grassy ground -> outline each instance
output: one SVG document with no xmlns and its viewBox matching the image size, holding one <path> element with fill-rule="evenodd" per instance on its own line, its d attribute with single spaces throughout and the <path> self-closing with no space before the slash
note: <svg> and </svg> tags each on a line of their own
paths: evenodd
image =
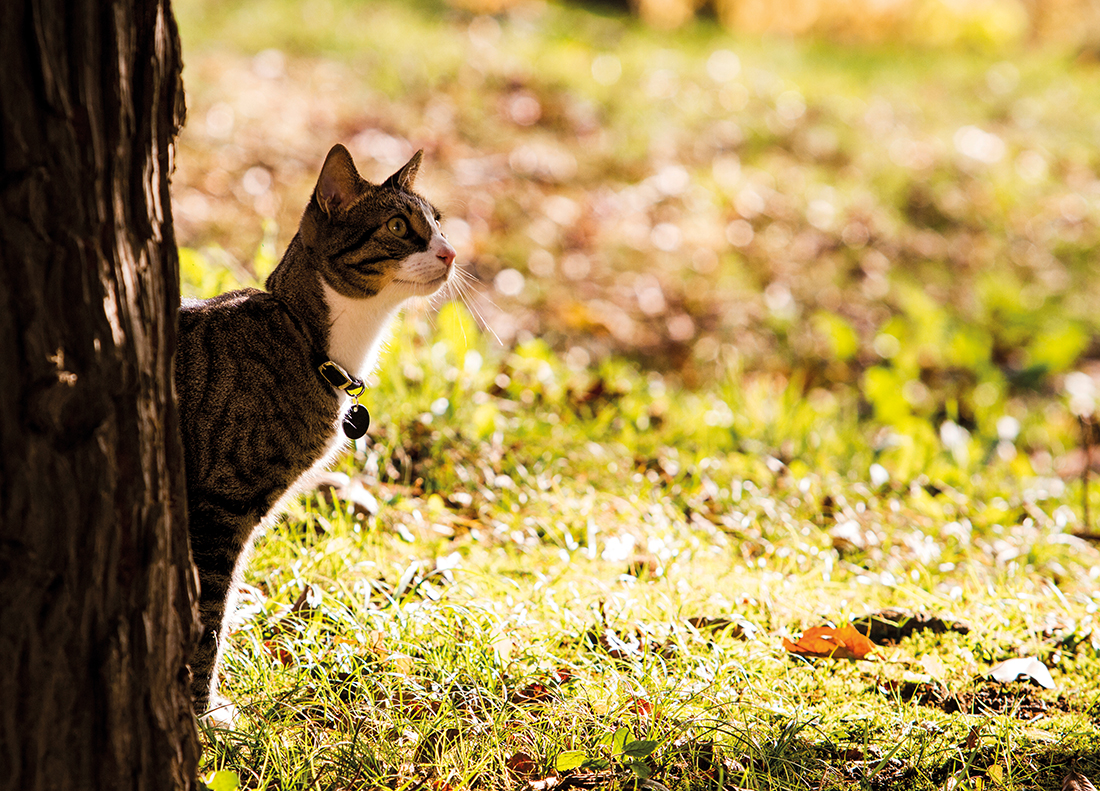
<svg viewBox="0 0 1100 791">
<path fill-rule="evenodd" d="M 371 396 L 379 428 L 340 468 L 351 478 L 304 501 L 260 544 L 249 581 L 255 586 L 229 656 L 227 687 L 244 709 L 236 733 L 210 733 L 209 764 L 238 771 L 248 787 L 325 788 L 513 786 L 552 777 L 571 785 L 617 785 L 635 769 L 671 787 L 816 788 L 941 788 L 951 779 L 1008 788 L 1058 787 L 1070 761 L 1097 772 L 1095 551 L 1068 533 L 1076 522 L 1062 481 L 1014 475 L 1010 462 L 988 461 L 975 443 L 965 464 L 931 442 L 923 476 L 869 480 L 874 438 L 851 405 L 764 383 L 693 393 L 670 391 L 619 363 L 585 374 L 571 371 L 536 344 L 506 354 L 467 348 L 444 315 L 440 332 L 410 330 Z M 784 649 L 782 637 L 890 609 L 939 617 L 864 661 L 801 658 Z M 1018 656 L 1035 656 L 1050 668 L 1056 688 L 992 681 L 990 667 Z M 623 727 L 648 752 L 637 764 L 606 743 Z"/>
<path fill-rule="evenodd" d="M 659 36 L 617 16 L 532 4 L 493 20 L 418 3 L 180 2 L 190 117 L 178 155 L 174 206 L 187 292 L 205 295 L 264 275 L 289 239 L 325 151 L 344 140 L 367 177 L 385 177 L 417 146 L 429 151 L 420 188 L 447 212 L 451 237 L 482 288 L 470 305 L 412 311 L 368 393 L 374 426 L 323 486 L 258 543 L 223 688 L 241 707 L 235 729 L 206 732 L 212 786 L 285 789 L 617 787 L 643 780 L 673 788 L 830 789 L 1059 788 L 1071 767 L 1100 776 L 1098 552 L 1085 542 L 1080 413 L 1090 410 L 1099 284 L 1091 259 L 1098 232 L 1095 67 L 1035 53 L 902 52 L 733 39 L 706 24 Z M 812 658 L 786 647 L 808 628 L 856 619 L 880 647 L 864 659 Z M 1049 671 L 1053 688 L 989 676 L 1001 661 L 1033 656 Z"/>
</svg>

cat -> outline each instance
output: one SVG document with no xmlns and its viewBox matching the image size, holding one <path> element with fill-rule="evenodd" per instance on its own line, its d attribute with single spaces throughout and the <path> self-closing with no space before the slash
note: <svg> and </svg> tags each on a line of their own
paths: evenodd
<svg viewBox="0 0 1100 791">
<path fill-rule="evenodd" d="M 203 715 L 216 697 L 218 667 L 226 638 L 226 617 L 233 612 L 236 591 L 255 533 L 278 516 L 280 505 L 308 484 L 312 474 L 321 471 L 345 444 L 339 428 L 354 439 L 366 431 L 369 416 L 358 402 L 364 388 L 361 380 L 373 370 L 393 319 L 406 299 L 433 295 L 452 279 L 456 254 L 440 229 L 441 213 L 412 189 L 423 151 L 378 186 L 361 178 L 347 149 L 339 143 L 329 151 L 297 232 L 263 290 L 246 288 L 204 300 L 185 300 L 181 303 L 175 377 L 184 449 L 191 552 L 200 580 L 199 611 L 203 633 L 190 658 L 195 713 Z"/>
</svg>

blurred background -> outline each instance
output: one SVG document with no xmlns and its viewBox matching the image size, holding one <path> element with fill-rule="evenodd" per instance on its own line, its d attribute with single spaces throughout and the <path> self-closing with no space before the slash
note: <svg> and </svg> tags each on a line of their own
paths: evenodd
<svg viewBox="0 0 1100 791">
<path fill-rule="evenodd" d="M 329 146 L 344 141 L 367 179 L 383 180 L 419 148 L 427 150 L 417 187 L 446 214 L 446 231 L 476 282 L 469 307 L 502 349 L 539 338 L 576 371 L 619 357 L 674 384 L 699 389 L 732 377 L 774 377 L 810 395 L 853 398 L 864 415 L 886 425 L 950 426 L 1015 443 L 1018 436 L 1038 468 L 1051 465 L 1052 434 L 1072 436 L 1074 415 L 1092 415 L 1099 356 L 1100 279 L 1094 259 L 1100 219 L 1100 2 L 1085 0 L 664 0 L 562 4 L 531 0 L 181 0 L 175 4 L 184 47 L 188 118 L 179 146 L 172 194 L 186 293 L 203 296 L 266 277 L 292 236 Z"/>
</svg>

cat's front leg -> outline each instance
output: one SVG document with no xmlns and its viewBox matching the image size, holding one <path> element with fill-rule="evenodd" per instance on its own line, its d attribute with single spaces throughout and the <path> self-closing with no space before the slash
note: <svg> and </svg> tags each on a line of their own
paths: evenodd
<svg viewBox="0 0 1100 791">
<path fill-rule="evenodd" d="M 240 566 L 258 519 L 227 514 L 224 508 L 200 503 L 191 508 L 189 529 L 193 556 L 199 575 L 199 611 L 202 628 L 201 637 L 191 656 L 193 710 L 200 716 L 208 714 L 215 720 L 225 720 L 227 702 L 217 697 L 217 676 L 227 633 L 227 620 L 233 610 Z"/>
</svg>

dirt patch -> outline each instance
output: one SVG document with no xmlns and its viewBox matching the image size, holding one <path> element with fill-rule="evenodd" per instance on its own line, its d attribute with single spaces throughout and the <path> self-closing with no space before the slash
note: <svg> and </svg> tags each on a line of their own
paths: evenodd
<svg viewBox="0 0 1100 791">
<path fill-rule="evenodd" d="M 851 621 L 851 625 L 877 645 L 896 643 L 918 631 L 927 631 L 937 634 L 952 632 L 967 634 L 970 630 L 967 625 L 924 613 L 889 609 Z"/>
<path fill-rule="evenodd" d="M 1037 689 L 1024 681 L 1005 684 L 992 681 L 984 681 L 971 690 L 954 692 L 939 684 L 906 682 L 882 688 L 885 692 L 896 693 L 907 702 L 916 700 L 919 704 L 937 708 L 948 714 L 960 713 L 982 715 L 998 714 L 1011 716 L 1024 721 L 1047 715 L 1072 711 L 1072 706 L 1061 695 L 1054 701 L 1049 701 L 1041 697 Z"/>
</svg>

